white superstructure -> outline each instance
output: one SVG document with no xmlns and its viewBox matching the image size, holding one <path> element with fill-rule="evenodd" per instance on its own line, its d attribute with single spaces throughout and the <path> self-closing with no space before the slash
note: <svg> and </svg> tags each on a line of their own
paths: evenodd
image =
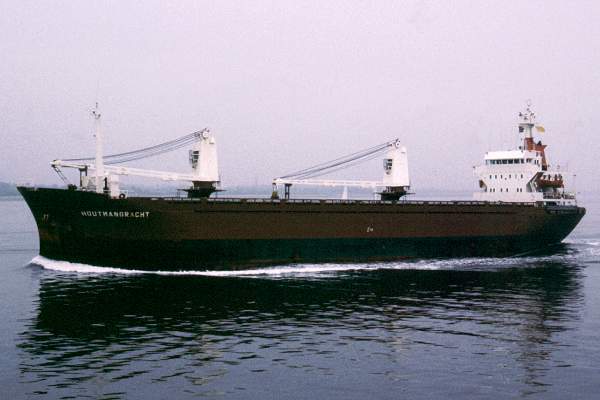
<svg viewBox="0 0 600 400">
<path fill-rule="evenodd" d="M 517 149 L 506 151 L 493 151 L 485 153 L 484 164 L 474 167 L 474 172 L 479 181 L 480 191 L 474 193 L 474 200 L 497 202 L 533 202 L 553 205 L 576 205 L 575 194 L 566 192 L 564 188 L 564 179 L 563 174 L 558 167 L 555 168 L 549 164 L 545 151 L 546 147 L 540 140 L 536 142 L 533 136 L 534 127 L 540 132 L 545 132 L 544 128 L 535 124 L 535 115 L 528 104 L 526 111 L 519 114 L 519 132 L 523 134 L 523 143 Z"/>
</svg>

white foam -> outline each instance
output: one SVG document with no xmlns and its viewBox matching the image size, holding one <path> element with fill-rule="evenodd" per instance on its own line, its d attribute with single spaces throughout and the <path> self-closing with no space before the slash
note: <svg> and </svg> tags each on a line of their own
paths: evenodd
<svg viewBox="0 0 600 400">
<path fill-rule="evenodd" d="M 98 274 L 103 273 L 139 274 L 146 272 L 141 270 L 133 270 L 117 268 L 103 267 L 96 266 L 85 264 L 75 263 L 50 259 L 42 256 L 36 256 L 29 262 L 42 267 L 46 269 L 63 272 L 84 273 Z"/>
<path fill-rule="evenodd" d="M 584 245 L 596 247 L 600 246 L 600 241 L 597 239 L 566 239 L 564 242 L 568 244 L 580 245 Z"/>
<path fill-rule="evenodd" d="M 219 277 L 252 276 L 318 276 L 358 270 L 397 269 L 434 270 L 441 268 L 434 262 L 416 262 L 386 263 L 356 264 L 336 264 L 332 263 L 320 264 L 296 264 L 285 266 L 268 267 L 242 270 L 220 271 L 207 270 L 151 271 L 140 269 L 129 269 L 97 266 L 50 259 L 42 256 L 37 256 L 30 262 L 45 269 L 70 273 L 95 274 L 146 274 L 169 275 L 194 275 Z"/>
<path fill-rule="evenodd" d="M 546 256 L 524 256 L 501 258 L 490 257 L 482 258 L 467 258 L 437 259 L 397 262 L 355 263 L 292 264 L 288 265 L 239 270 L 165 270 L 149 271 L 142 268 L 129 269 L 110 267 L 104 267 L 49 259 L 41 256 L 36 257 L 30 262 L 49 270 L 71 273 L 86 274 L 131 274 L 182 275 L 190 275 L 220 277 L 258 277 L 262 276 L 277 277 L 321 277 L 334 276 L 342 272 L 378 270 L 439 270 L 462 269 L 487 269 L 516 267 L 534 264 L 542 262 L 566 261 L 580 257 L 576 254 L 558 254 Z M 595 247 L 586 249 L 586 253 L 596 256 L 600 250 L 597 248 L 598 240 L 585 240 L 585 244 Z M 577 243 L 583 243 L 579 239 Z"/>
</svg>

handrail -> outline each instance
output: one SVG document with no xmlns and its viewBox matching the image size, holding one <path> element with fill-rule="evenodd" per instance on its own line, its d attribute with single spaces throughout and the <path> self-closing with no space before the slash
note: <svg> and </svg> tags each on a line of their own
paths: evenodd
<svg viewBox="0 0 600 400">
<path fill-rule="evenodd" d="M 392 206 L 419 205 L 460 206 L 512 206 L 516 205 L 523 206 L 535 206 L 536 202 L 502 202 L 480 201 L 458 200 L 454 201 L 418 200 L 385 201 L 379 200 L 349 200 L 327 199 L 290 199 L 286 200 L 282 199 L 258 198 L 226 198 L 192 199 L 185 197 L 148 197 L 154 201 L 160 201 L 203 202 L 217 204 L 222 203 L 259 204 L 317 204 L 340 205 L 374 205 L 378 204 Z"/>
</svg>

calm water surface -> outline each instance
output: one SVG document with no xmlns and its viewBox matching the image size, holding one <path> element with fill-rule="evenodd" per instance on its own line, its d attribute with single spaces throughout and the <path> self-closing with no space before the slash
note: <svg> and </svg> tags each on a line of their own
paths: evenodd
<svg viewBox="0 0 600 400">
<path fill-rule="evenodd" d="M 38 251 L 36 226 L 24 202 L 17 199 L 0 200 L 0 399 L 86 398 L 99 399 L 196 398 L 200 397 L 249 399 L 300 398 L 356 399 L 371 398 L 527 398 L 538 399 L 594 398 L 600 390 L 600 196 L 582 199 L 589 213 L 565 244 L 547 253 L 515 258 L 489 259 L 419 260 L 410 263 L 291 265 L 238 275 L 176 275 L 101 273 L 93 268 L 39 259 L 31 263 Z"/>
</svg>

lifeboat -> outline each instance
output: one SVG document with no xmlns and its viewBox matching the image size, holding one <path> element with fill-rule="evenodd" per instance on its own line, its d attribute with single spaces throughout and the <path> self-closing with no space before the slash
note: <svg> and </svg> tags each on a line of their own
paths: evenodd
<svg viewBox="0 0 600 400">
<path fill-rule="evenodd" d="M 561 174 L 543 174 L 538 180 L 538 186 L 542 188 L 563 188 L 564 186 L 563 179 Z"/>
</svg>

